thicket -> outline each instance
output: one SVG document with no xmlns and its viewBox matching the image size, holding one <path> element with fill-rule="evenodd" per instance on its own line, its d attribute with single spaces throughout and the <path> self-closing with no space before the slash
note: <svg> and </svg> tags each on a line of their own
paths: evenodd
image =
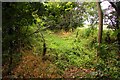
<svg viewBox="0 0 120 80">
<path fill-rule="evenodd" d="M 85 76 L 86 77 L 94 78 L 98 77 L 99 78 L 103 77 L 112 78 L 119 78 L 119 66 L 120 62 L 119 57 L 119 47 L 118 42 L 116 37 L 119 31 L 119 30 L 115 31 L 111 30 L 104 30 L 103 33 L 103 41 L 100 47 L 99 46 L 97 42 L 98 35 L 98 29 L 94 27 L 96 23 L 97 22 L 93 20 L 97 18 L 96 12 L 95 3 L 92 3 L 87 6 L 87 3 L 82 3 L 84 4 L 79 5 L 76 3 L 69 2 L 63 3 L 30 3 L 26 2 L 28 3 L 3 3 L 2 12 L 3 25 L 2 38 L 2 43 L 3 55 L 2 53 L 3 61 L 3 65 L 6 64 L 8 68 L 5 70 L 5 74 L 10 75 L 11 75 L 11 73 L 12 69 L 16 67 L 20 61 L 22 56 L 25 56 L 21 53 L 26 51 L 25 50 L 31 51 L 34 55 L 39 56 L 42 61 L 49 61 L 60 69 L 58 73 L 62 75 L 66 69 L 67 69 L 71 66 L 74 66 L 86 68 L 93 68 L 96 70 Z M 84 22 L 88 17 L 89 16 L 83 14 L 88 14 L 96 17 L 92 20 L 90 20 L 91 23 L 90 28 L 82 29 L 78 28 L 84 26 L 83 20 Z M 65 36 L 64 35 L 68 33 L 70 33 L 69 35 Z M 100 54 L 96 54 L 99 50 Z M 91 13 L 90 10 L 94 10 Z M 66 33 L 64 34 L 58 34 L 60 33 Z M 87 11 L 89 12 L 84 12 Z"/>
</svg>

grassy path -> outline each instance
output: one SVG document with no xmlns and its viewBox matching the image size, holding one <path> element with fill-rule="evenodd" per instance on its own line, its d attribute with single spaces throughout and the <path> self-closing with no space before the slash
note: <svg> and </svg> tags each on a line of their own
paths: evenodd
<svg viewBox="0 0 120 80">
<path fill-rule="evenodd" d="M 90 47 L 90 41 L 94 41 L 94 35 L 86 37 L 84 37 L 84 31 L 80 33 L 77 41 L 75 43 L 75 39 L 76 33 L 64 33 L 66 32 L 58 33 L 47 33 L 49 32 L 44 33 L 45 38 L 47 46 L 47 59 L 44 63 L 42 60 L 42 56 L 40 55 L 34 55 L 34 50 L 29 50 L 29 49 L 22 52 L 22 57 L 20 61 L 18 63 L 15 61 L 17 61 L 17 57 L 13 57 L 15 63 L 17 63 L 17 65 L 16 65 L 12 71 L 12 76 L 4 75 L 4 78 L 14 77 L 15 78 L 53 78 L 87 78 L 91 77 L 93 78 L 98 75 L 97 74 L 94 65 L 96 65 L 95 58 L 96 49 L 92 47 Z M 119 72 L 117 72 L 117 67 L 112 63 L 111 62 L 108 66 L 109 68 L 109 66 L 114 70 L 112 71 L 116 70 L 115 74 Z M 37 51 L 42 53 L 42 42 L 37 41 L 37 43 L 41 43 L 41 45 L 38 44 L 35 48 L 37 47 L 39 51 Z M 6 65 L 3 65 L 3 71 L 2 71 L 4 74 L 8 67 L 6 62 Z M 115 61 L 111 59 L 111 61 L 115 62 Z M 19 57 L 17 53 L 16 55 Z M 87 32 L 89 32 L 88 30 Z M 113 53 L 115 53 L 114 51 Z M 38 54 L 40 54 L 39 52 Z M 109 55 L 108 57 L 110 57 Z M 102 59 L 101 61 L 103 61 Z M 101 64 L 100 62 L 99 64 Z M 92 63 L 92 67 L 91 65 Z M 111 67 L 112 66 L 114 67 Z M 106 67 L 105 68 L 106 70 Z"/>
<path fill-rule="evenodd" d="M 63 50 L 70 50 L 72 48 L 72 44 L 74 40 L 75 39 L 70 38 L 72 39 L 69 39 L 69 35 L 64 37 L 60 37 L 65 35 L 64 34 L 62 35 L 61 35 L 57 34 L 59 35 L 55 34 L 47 34 L 45 35 L 46 37 L 46 41 L 49 48 L 52 48 L 61 50 L 65 49 Z"/>
</svg>

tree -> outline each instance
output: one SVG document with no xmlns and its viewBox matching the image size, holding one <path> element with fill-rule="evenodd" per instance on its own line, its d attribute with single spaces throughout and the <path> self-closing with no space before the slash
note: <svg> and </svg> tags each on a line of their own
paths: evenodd
<svg viewBox="0 0 120 80">
<path fill-rule="evenodd" d="M 119 17 L 120 19 L 120 1 L 118 2 L 113 2 L 109 1 L 109 2 L 115 10 L 116 12 L 116 26 L 115 26 L 117 30 L 117 39 L 119 47 L 120 50 L 120 30 L 119 32 L 120 28 L 120 25 L 119 27 L 120 21 Z"/>
<path fill-rule="evenodd" d="M 64 2 L 58 2 L 60 3 L 56 2 L 52 3 L 54 2 L 50 2 L 48 3 L 44 3 L 46 11 L 44 16 L 42 16 L 42 21 L 45 22 L 45 27 L 50 29 L 53 30 L 58 29 L 56 30 L 60 29 L 58 30 L 62 29 L 66 30 L 66 31 L 72 28 L 73 29 L 79 26 L 83 26 L 83 19 L 84 21 L 83 16 L 85 11 L 83 7 L 82 8 L 82 4 L 71 2 L 66 2 L 62 3 Z"/>
<path fill-rule="evenodd" d="M 38 14 L 40 15 L 44 14 L 42 12 L 44 8 L 43 4 L 41 3 L 33 3 L 27 2 L 21 3 L 15 2 L 17 3 L 12 2 L 10 3 L 3 3 L 2 6 L 2 30 L 3 28 L 2 33 L 2 41 L 3 47 L 2 45 L 3 49 L 2 47 L 3 54 L 8 54 L 9 56 L 9 69 L 7 73 L 10 74 L 11 74 L 12 66 L 11 68 L 13 57 L 13 53 L 20 53 L 20 48 L 21 48 L 29 42 L 31 41 L 28 40 L 30 36 L 27 36 L 30 34 L 28 30 L 29 29 L 31 28 L 29 26 L 33 24 L 35 20 L 32 14 L 33 12 L 37 11 L 39 12 L 42 8 L 42 11 Z M 27 39 L 27 43 L 26 41 Z M 33 7 L 34 6 L 36 7 Z"/>
<path fill-rule="evenodd" d="M 97 10 L 98 10 L 96 6 L 96 3 L 94 2 L 92 2 L 89 4 L 86 2 L 85 1 L 82 5 L 82 6 L 84 9 L 84 16 L 83 14 L 84 21 L 88 20 L 86 21 L 89 22 L 91 27 L 93 28 L 95 25 L 96 23 L 97 25 L 98 17 Z"/>
<path fill-rule="evenodd" d="M 98 12 L 99 20 L 99 24 L 98 37 L 98 41 L 99 45 L 100 45 L 102 41 L 102 37 L 103 25 L 103 14 L 100 4 L 99 0 L 98 0 L 97 4 Z"/>
</svg>

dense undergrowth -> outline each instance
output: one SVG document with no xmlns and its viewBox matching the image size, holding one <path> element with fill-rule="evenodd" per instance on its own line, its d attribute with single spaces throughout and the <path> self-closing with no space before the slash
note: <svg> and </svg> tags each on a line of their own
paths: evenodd
<svg viewBox="0 0 120 80">
<path fill-rule="evenodd" d="M 93 28 L 89 28 L 85 29 L 77 29 L 72 32 L 58 31 L 60 32 L 53 32 L 48 30 L 42 32 L 44 35 L 47 47 L 47 52 L 45 56 L 46 60 L 45 62 L 42 62 L 42 56 L 41 58 L 42 52 L 42 42 L 41 37 L 39 33 L 32 36 L 31 35 L 32 39 L 31 40 L 33 44 L 32 43 L 32 48 L 30 45 L 29 47 L 31 48 L 24 48 L 23 52 L 25 55 L 22 54 L 22 56 L 21 61 L 16 60 L 21 56 L 14 56 L 13 67 L 15 63 L 16 65 L 16 67 L 14 67 L 13 72 L 13 74 L 17 77 L 35 77 L 46 78 L 44 77 L 51 78 L 60 78 L 64 77 L 71 78 L 120 78 L 119 67 L 120 63 L 119 59 L 119 49 L 116 47 L 118 47 L 114 37 L 114 32 L 110 30 L 104 30 L 103 35 L 103 43 L 100 48 L 98 47 L 97 38 L 97 30 L 96 28 L 92 29 Z M 8 61 L 7 60 L 6 55 L 3 55 L 4 60 L 3 58 L 4 63 Z M 4 74 L 6 69 L 8 68 L 4 66 L 8 64 L 6 63 L 3 67 L 3 70 Z M 28 57 L 29 58 L 24 57 L 26 54 Z M 19 62 L 14 62 L 14 61 L 18 61 Z M 29 57 L 29 53 L 31 54 Z M 72 74 L 71 76 L 69 75 Z M 72 71 L 73 69 L 73 73 Z"/>
</svg>

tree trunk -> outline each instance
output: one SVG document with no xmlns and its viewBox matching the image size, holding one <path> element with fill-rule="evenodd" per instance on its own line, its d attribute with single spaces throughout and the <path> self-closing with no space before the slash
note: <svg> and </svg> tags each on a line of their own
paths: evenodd
<svg viewBox="0 0 120 80">
<path fill-rule="evenodd" d="M 99 26 L 98 35 L 98 39 L 99 47 L 101 42 L 102 44 L 102 37 L 103 25 L 103 14 L 100 4 L 100 2 L 97 2 L 98 13 L 99 19 Z M 98 0 L 98 1 L 99 1 L 100 0 Z"/>
<path fill-rule="evenodd" d="M 42 33 L 41 32 L 41 36 L 43 41 L 43 51 L 42 58 L 43 56 L 42 60 L 44 61 L 45 60 L 46 50 L 47 52 L 46 42 Z"/>
<path fill-rule="evenodd" d="M 99 19 L 99 23 L 98 36 L 98 44 L 99 44 L 96 56 L 97 57 L 96 61 L 97 60 L 98 63 L 98 59 L 100 52 L 101 54 L 100 45 L 102 42 L 102 38 L 103 26 L 103 13 L 100 5 L 100 1 L 98 0 L 97 1 L 96 4 L 97 2 L 98 13 Z"/>
<path fill-rule="evenodd" d="M 47 50 L 46 46 L 46 42 L 44 40 L 43 45 L 43 57 L 44 57 L 46 53 L 46 48 Z"/>
<path fill-rule="evenodd" d="M 9 61 L 8 68 L 7 75 L 11 75 L 12 67 L 13 55 L 13 45 L 12 41 L 10 41 L 9 54 Z"/>
<path fill-rule="evenodd" d="M 118 31 L 120 29 L 119 24 L 119 17 L 117 13 L 116 25 Z M 120 30 L 117 35 L 117 39 L 119 47 L 119 51 L 120 49 Z"/>
<path fill-rule="evenodd" d="M 120 3 L 120 2 L 117 2 L 116 6 L 114 3 L 115 2 L 110 2 L 109 0 L 109 2 L 115 10 L 116 12 L 116 27 L 118 31 L 120 28 L 119 24 L 120 12 L 120 8 L 119 10 L 120 6 L 119 7 Z M 119 46 L 119 50 L 120 48 L 120 32 L 118 32 L 117 37 L 118 44 Z"/>
</svg>

